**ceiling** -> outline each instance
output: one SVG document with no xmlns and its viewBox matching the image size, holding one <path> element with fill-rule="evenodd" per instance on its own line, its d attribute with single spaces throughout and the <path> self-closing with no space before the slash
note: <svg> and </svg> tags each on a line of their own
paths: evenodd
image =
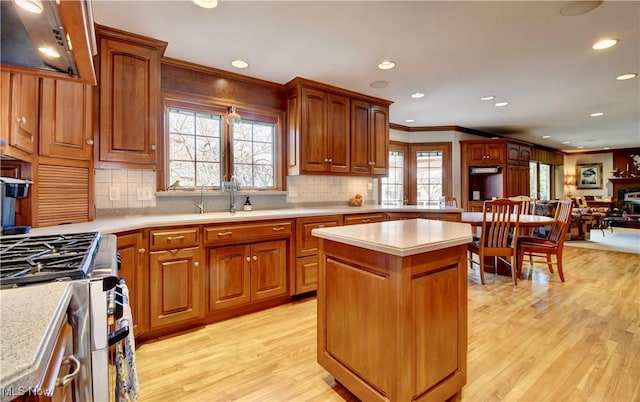
<svg viewBox="0 0 640 402">
<path fill-rule="evenodd" d="M 409 127 L 457 126 L 494 133 L 569 152 L 636 147 L 640 147 L 640 77 L 618 82 L 615 77 L 625 73 L 640 73 L 640 1 L 605 1 L 592 11 L 578 16 L 564 16 L 559 13 L 564 2 L 540 1 L 485 2 L 437 1 L 220 1 L 216 9 L 201 9 L 189 1 L 115 1 L 93 0 L 94 19 L 97 23 L 167 41 L 165 56 L 283 84 L 298 76 L 393 101 L 390 110 L 390 122 Z M 619 38 L 620 42 L 612 48 L 596 51 L 590 45 L 605 37 Z M 229 64 L 235 58 L 249 62 L 249 68 L 240 71 Z M 382 60 L 393 60 L 397 66 L 389 71 L 376 68 Z M 369 84 L 381 80 L 389 82 L 386 88 L 373 88 Z M 415 91 L 425 93 L 422 99 L 410 98 Z M 495 95 L 494 101 L 480 101 L 485 95 Z M 497 101 L 509 101 L 509 106 L 495 107 Z M 589 117 L 596 112 L 605 113 L 600 117 Z"/>
</svg>

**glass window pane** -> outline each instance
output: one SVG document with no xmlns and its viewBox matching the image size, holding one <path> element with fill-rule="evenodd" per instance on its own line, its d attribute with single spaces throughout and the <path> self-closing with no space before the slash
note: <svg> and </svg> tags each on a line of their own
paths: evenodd
<svg viewBox="0 0 640 402">
<path fill-rule="evenodd" d="M 530 171 L 530 195 L 532 198 L 539 199 L 538 189 L 537 184 L 537 162 L 531 162 L 529 163 Z"/>
<path fill-rule="evenodd" d="M 539 189 L 540 193 L 540 200 L 549 200 L 551 193 L 551 166 L 548 164 L 539 163 L 539 179 L 540 185 Z"/>
<path fill-rule="evenodd" d="M 443 155 L 442 151 L 418 151 L 416 154 L 416 173 L 417 205 L 439 205 L 439 199 L 442 195 L 443 171 Z"/>
<path fill-rule="evenodd" d="M 239 181 L 241 187 L 258 188 L 272 188 L 276 186 L 275 179 L 275 155 L 276 145 L 275 136 L 276 128 L 275 124 L 266 122 L 247 120 L 242 120 L 241 123 L 233 127 L 233 173 Z"/>
<path fill-rule="evenodd" d="M 404 152 L 397 150 L 389 150 L 389 173 L 387 177 L 382 177 L 381 180 L 381 201 L 382 205 L 391 205 L 398 206 L 404 204 L 404 187 L 403 183 L 404 177 Z"/>
</svg>

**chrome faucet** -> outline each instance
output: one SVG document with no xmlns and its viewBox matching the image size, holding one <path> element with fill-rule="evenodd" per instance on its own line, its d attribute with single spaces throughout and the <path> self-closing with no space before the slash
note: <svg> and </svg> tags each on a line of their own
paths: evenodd
<svg viewBox="0 0 640 402">
<path fill-rule="evenodd" d="M 199 210 L 199 214 L 204 214 L 204 210 L 203 195 L 203 190 L 205 186 L 204 183 L 201 187 L 200 198 L 200 202 L 195 204 L 195 205 Z"/>
<path fill-rule="evenodd" d="M 240 191 L 239 184 L 235 176 L 231 176 L 230 181 L 227 182 L 223 182 L 223 191 L 230 192 L 230 208 L 229 210 L 231 214 L 235 214 L 236 211 L 235 192 Z"/>
</svg>

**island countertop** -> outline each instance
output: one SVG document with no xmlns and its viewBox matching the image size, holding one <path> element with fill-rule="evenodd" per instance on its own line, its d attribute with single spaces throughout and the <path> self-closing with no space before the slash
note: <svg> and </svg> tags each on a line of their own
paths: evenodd
<svg viewBox="0 0 640 402">
<path fill-rule="evenodd" d="M 410 220 L 390 221 L 357 225 L 313 229 L 312 234 L 317 237 L 371 250 L 402 257 L 446 248 L 468 243 L 472 241 L 472 229 L 470 224 L 422 219 L 412 219 Z"/>
</svg>

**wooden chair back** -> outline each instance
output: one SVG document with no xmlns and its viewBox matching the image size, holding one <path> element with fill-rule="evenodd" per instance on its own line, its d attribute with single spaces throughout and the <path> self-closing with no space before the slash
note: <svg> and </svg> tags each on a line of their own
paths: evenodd
<svg viewBox="0 0 640 402">
<path fill-rule="evenodd" d="M 520 204 L 520 214 L 531 215 L 535 214 L 535 199 L 524 195 L 519 196 L 509 197 L 509 200 L 519 202 Z"/>
<path fill-rule="evenodd" d="M 483 218 L 480 245 L 487 253 L 488 249 L 493 249 L 490 255 L 501 255 L 506 256 L 515 255 L 515 247 L 519 226 L 519 213 L 520 203 L 516 201 L 512 201 L 508 199 L 497 199 L 490 201 L 485 201 L 483 209 Z"/>
<path fill-rule="evenodd" d="M 563 244 L 570 225 L 572 208 L 572 202 L 569 200 L 565 201 L 559 201 L 557 204 L 553 223 L 546 239 L 560 245 Z"/>
<path fill-rule="evenodd" d="M 458 206 L 456 197 L 450 196 L 441 196 L 439 200 L 439 206 L 444 207 L 453 207 L 457 208 Z"/>
</svg>

